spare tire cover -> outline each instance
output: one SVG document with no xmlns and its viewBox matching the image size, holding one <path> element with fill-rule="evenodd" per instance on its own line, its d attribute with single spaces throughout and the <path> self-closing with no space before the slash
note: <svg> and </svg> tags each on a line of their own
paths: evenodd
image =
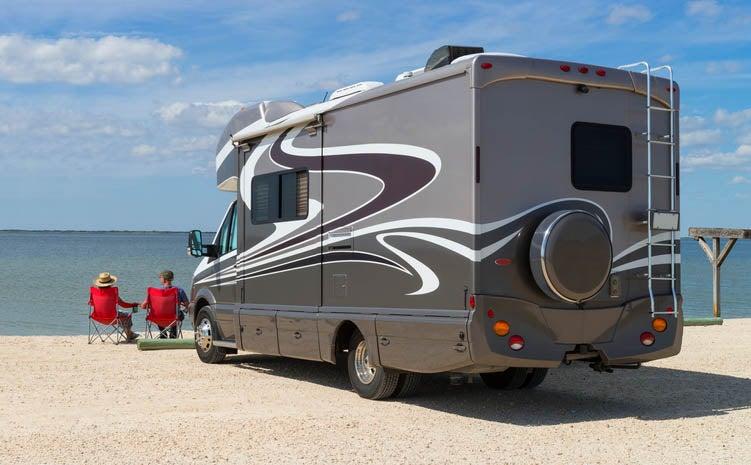
<svg viewBox="0 0 751 465">
<path fill-rule="evenodd" d="M 582 302 L 591 298 L 598 293 L 608 279 L 612 264 L 612 245 L 607 231 L 600 220 L 592 214 L 581 210 L 568 210 L 554 213 L 545 218 L 537 228 L 532 239 L 530 250 L 530 263 L 535 282 L 551 298 L 574 303 Z"/>
</svg>

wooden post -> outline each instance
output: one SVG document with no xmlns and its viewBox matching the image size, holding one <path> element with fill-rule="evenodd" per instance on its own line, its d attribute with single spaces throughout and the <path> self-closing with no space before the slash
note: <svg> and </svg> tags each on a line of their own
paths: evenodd
<svg viewBox="0 0 751 465">
<path fill-rule="evenodd" d="M 720 269 L 738 239 L 747 239 L 751 238 L 751 230 L 747 229 L 698 228 L 689 228 L 689 233 L 693 238 L 697 240 L 707 256 L 712 267 L 713 307 L 713 315 L 716 319 L 721 317 Z M 720 238 L 728 238 L 724 247 L 720 250 Z M 707 236 L 712 238 L 712 249 L 707 243 L 703 236 Z"/>
<path fill-rule="evenodd" d="M 716 262 L 720 252 L 720 238 L 717 237 L 712 238 L 713 244 L 713 256 L 710 260 L 712 265 L 713 301 L 713 316 L 718 319 L 721 315 L 720 296 L 720 265 Z"/>
</svg>

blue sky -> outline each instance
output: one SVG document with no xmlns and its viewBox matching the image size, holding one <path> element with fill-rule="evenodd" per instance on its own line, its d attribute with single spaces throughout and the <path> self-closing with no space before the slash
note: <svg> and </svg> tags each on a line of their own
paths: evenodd
<svg viewBox="0 0 751 465">
<path fill-rule="evenodd" d="M 214 147 L 224 124 L 243 103 L 286 97 L 307 104 L 320 100 L 326 91 L 362 80 L 392 81 L 398 72 L 422 66 L 432 49 L 446 43 L 480 45 L 489 50 L 612 66 L 643 59 L 673 64 L 682 89 L 682 225 L 751 226 L 751 2 L 731 1 L 606 2 L 587 0 L 536 2 L 471 1 L 421 2 L 173 1 L 5 0 L 0 18 L 0 229 L 169 229 L 214 228 L 230 195 L 216 191 L 213 175 Z"/>
</svg>

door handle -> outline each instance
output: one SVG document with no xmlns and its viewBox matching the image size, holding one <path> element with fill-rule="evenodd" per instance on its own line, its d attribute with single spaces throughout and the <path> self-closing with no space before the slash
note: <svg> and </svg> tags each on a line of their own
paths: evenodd
<svg viewBox="0 0 751 465">
<path fill-rule="evenodd" d="M 381 337 L 379 340 L 381 345 L 384 346 L 386 346 L 390 344 L 390 340 L 389 339 L 385 337 Z"/>
<path fill-rule="evenodd" d="M 256 335 L 259 336 L 261 335 L 263 331 L 262 330 L 261 328 L 257 328 L 255 332 Z"/>
<path fill-rule="evenodd" d="M 302 336 L 301 332 L 297 331 L 295 331 L 294 334 L 295 339 L 300 339 Z"/>
<path fill-rule="evenodd" d="M 467 348 L 464 344 L 460 343 L 458 343 L 452 348 L 456 351 L 461 353 L 465 352 Z"/>
</svg>

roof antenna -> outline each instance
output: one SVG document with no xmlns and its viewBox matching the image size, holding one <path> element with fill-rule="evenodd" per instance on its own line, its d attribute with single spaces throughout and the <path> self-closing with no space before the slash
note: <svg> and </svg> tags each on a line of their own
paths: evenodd
<svg viewBox="0 0 751 465">
<path fill-rule="evenodd" d="M 329 93 L 328 91 L 328 89 L 325 93 L 323 98 L 321 102 L 327 101 L 326 100 L 326 99 Z"/>
</svg>

